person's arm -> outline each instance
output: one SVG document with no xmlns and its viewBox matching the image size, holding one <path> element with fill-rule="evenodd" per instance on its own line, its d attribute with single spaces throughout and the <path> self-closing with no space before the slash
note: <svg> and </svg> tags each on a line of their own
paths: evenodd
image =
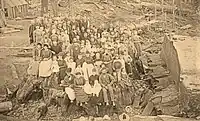
<svg viewBox="0 0 200 121">
<path fill-rule="evenodd" d="M 114 77 L 113 76 L 109 74 L 109 79 L 111 80 L 109 85 L 113 85 L 116 81 Z"/>
</svg>

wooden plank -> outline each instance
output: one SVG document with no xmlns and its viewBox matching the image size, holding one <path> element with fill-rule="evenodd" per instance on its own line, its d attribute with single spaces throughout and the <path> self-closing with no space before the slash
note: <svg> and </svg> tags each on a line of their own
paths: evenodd
<svg viewBox="0 0 200 121">
<path fill-rule="evenodd" d="M 0 46 L 0 49 L 16 49 L 29 50 L 33 49 L 35 47 L 12 47 Z"/>
</svg>

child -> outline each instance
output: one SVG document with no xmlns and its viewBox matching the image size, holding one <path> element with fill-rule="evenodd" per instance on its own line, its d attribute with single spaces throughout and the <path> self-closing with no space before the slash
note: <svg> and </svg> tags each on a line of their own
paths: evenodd
<svg viewBox="0 0 200 121">
<path fill-rule="evenodd" d="M 56 86 L 54 85 L 58 84 L 58 80 L 59 66 L 57 60 L 57 56 L 54 55 L 52 58 L 52 63 L 51 68 L 52 72 L 51 76 L 51 80 L 52 82 L 53 80 L 52 85 Z M 55 82 L 56 82 L 56 83 L 55 84 Z"/>
<path fill-rule="evenodd" d="M 72 74 L 74 74 L 76 66 L 76 63 L 74 62 L 72 56 L 69 60 L 68 64 L 67 62 L 68 67 L 72 69 Z"/>
<path fill-rule="evenodd" d="M 83 76 L 82 76 L 80 72 L 76 72 L 75 74 L 74 85 L 74 89 L 76 97 L 77 104 L 80 104 L 81 107 L 83 103 L 87 103 L 88 99 L 89 100 L 88 96 L 84 91 L 83 85 L 84 86 L 86 81 L 85 80 Z"/>
</svg>

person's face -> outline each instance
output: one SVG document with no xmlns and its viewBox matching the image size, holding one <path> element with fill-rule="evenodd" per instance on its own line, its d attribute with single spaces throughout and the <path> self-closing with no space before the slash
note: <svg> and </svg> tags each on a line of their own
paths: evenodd
<svg viewBox="0 0 200 121">
<path fill-rule="evenodd" d="M 81 74 L 76 74 L 76 77 L 79 78 L 81 77 Z"/>
<path fill-rule="evenodd" d="M 88 53 L 87 52 L 86 57 L 89 57 L 91 55 Z"/>
<path fill-rule="evenodd" d="M 58 57 L 59 60 L 62 60 L 62 56 L 60 54 Z"/>
<path fill-rule="evenodd" d="M 80 40 L 80 36 L 76 36 L 77 40 Z"/>
<path fill-rule="evenodd" d="M 57 46 L 58 42 L 57 44 L 57 41 L 53 41 L 53 45 Z"/>
<path fill-rule="evenodd" d="M 77 28 L 73 25 L 72 28 L 74 30 Z"/>
<path fill-rule="evenodd" d="M 91 42 L 94 42 L 96 40 L 93 38 L 91 38 Z"/>
<path fill-rule="evenodd" d="M 44 49 L 47 50 L 49 48 L 46 46 L 44 46 Z"/>
<path fill-rule="evenodd" d="M 43 47 L 41 45 L 37 45 L 37 49 L 38 47 L 39 49 Z"/>
<path fill-rule="evenodd" d="M 84 33 L 84 37 L 86 38 L 87 37 L 87 33 Z"/>
<path fill-rule="evenodd" d="M 57 59 L 57 57 L 55 56 L 53 56 L 53 60 L 56 61 Z"/>
<path fill-rule="evenodd" d="M 101 71 L 103 72 L 101 73 L 106 74 L 107 72 L 107 70 L 105 69 Z"/>
<path fill-rule="evenodd" d="M 83 27 L 82 26 L 81 31 L 85 31 L 85 28 Z"/>
<path fill-rule="evenodd" d="M 73 62 L 73 59 L 71 57 L 69 61 L 72 62 Z"/>
<path fill-rule="evenodd" d="M 78 59 L 82 59 L 82 55 L 78 55 Z"/>
<path fill-rule="evenodd" d="M 96 55 L 96 59 L 100 59 L 100 54 L 98 52 Z"/>
<path fill-rule="evenodd" d="M 87 29 L 87 33 L 90 33 L 90 29 Z"/>
</svg>

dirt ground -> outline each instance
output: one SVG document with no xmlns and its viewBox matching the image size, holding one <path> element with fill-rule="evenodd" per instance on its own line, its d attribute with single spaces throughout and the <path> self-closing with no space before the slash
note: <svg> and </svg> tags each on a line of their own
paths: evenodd
<svg viewBox="0 0 200 121">
<path fill-rule="evenodd" d="M 200 38 L 198 37 L 182 36 L 179 37 L 183 39 L 182 40 L 178 40 L 174 42 L 174 44 L 177 50 L 181 67 L 181 76 L 183 79 L 184 84 L 189 88 L 194 89 L 200 89 L 200 54 L 199 47 L 200 49 L 200 44 L 199 40 Z"/>
</svg>

